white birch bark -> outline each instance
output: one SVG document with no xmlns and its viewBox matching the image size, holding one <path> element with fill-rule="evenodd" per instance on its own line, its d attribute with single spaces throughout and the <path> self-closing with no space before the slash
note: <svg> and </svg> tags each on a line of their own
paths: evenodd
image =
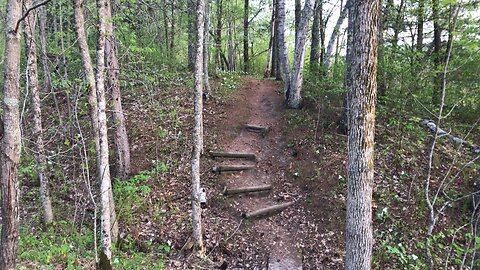
<svg viewBox="0 0 480 270">
<path fill-rule="evenodd" d="M 2 106 L 3 110 L 4 134 L 2 141 L 0 156 L 1 184 L 0 192 L 1 196 L 1 207 L 2 223 L 0 247 L 0 269 L 10 270 L 14 270 L 19 233 L 18 187 L 17 176 L 21 150 L 21 135 L 19 117 L 19 107 L 20 89 L 19 84 L 20 70 L 20 28 L 16 30 L 17 22 L 21 16 L 21 0 L 8 0 L 6 5 L 4 67 L 4 75 L 3 102 Z"/>
<path fill-rule="evenodd" d="M 346 248 L 345 269 L 356 269 L 367 270 L 371 269 L 371 261 L 373 242 L 372 217 L 372 194 L 374 175 L 374 142 L 375 108 L 377 84 L 376 80 L 378 41 L 378 28 L 380 4 L 378 0 L 355 0 L 350 11 L 355 14 L 353 25 L 351 56 L 351 91 L 349 100 L 349 109 L 348 118 L 349 122 L 348 139 L 348 162 L 347 195 L 346 236 Z"/>
<path fill-rule="evenodd" d="M 314 0 L 306 0 L 304 7 L 302 11 L 301 16 L 296 33 L 295 50 L 294 58 L 293 69 L 291 77 L 290 85 L 286 94 L 286 102 L 288 107 L 293 108 L 299 108 L 302 100 L 301 95 L 301 91 L 303 83 L 303 76 L 304 60 L 305 52 L 306 34 L 309 21 L 313 13 Z"/>
<path fill-rule="evenodd" d="M 204 0 L 197 0 L 197 33 L 196 56 L 194 71 L 194 117 L 193 138 L 192 142 L 193 144 L 191 164 L 192 170 L 192 238 L 194 242 L 194 246 L 201 255 L 204 251 L 202 233 L 201 207 L 200 200 L 200 156 L 202 151 L 203 133 L 202 135 L 203 127 L 203 99 L 202 95 L 203 87 L 202 81 L 203 63 L 204 17 L 205 4 Z"/>
<path fill-rule="evenodd" d="M 203 95 L 204 95 L 206 99 L 208 99 L 210 95 L 211 87 L 210 89 L 209 76 L 208 68 L 209 58 L 208 44 L 209 40 L 209 9 L 210 3 L 209 5 L 210 0 L 206 0 L 205 7 L 204 29 L 204 40 L 203 45 L 204 43 L 203 52 L 203 71 L 204 87 L 204 91 Z M 203 130 L 202 133 L 203 135 Z"/>
<path fill-rule="evenodd" d="M 110 196 L 111 190 L 111 182 L 109 164 L 109 155 L 107 129 L 106 104 L 105 91 L 105 80 L 104 76 L 105 68 L 105 46 L 107 33 L 106 29 L 107 13 L 107 0 L 97 0 L 97 9 L 99 21 L 99 34 L 98 39 L 96 61 L 97 59 L 96 81 L 97 103 L 97 110 L 99 129 L 99 142 L 100 150 L 97 154 L 97 171 L 100 184 L 101 216 L 101 241 L 102 249 L 100 255 L 100 269 L 111 269 L 111 260 L 112 256 L 111 243 L 111 211 L 115 208 Z"/>
<path fill-rule="evenodd" d="M 40 194 L 42 206 L 43 219 L 43 223 L 47 224 L 53 221 L 53 213 L 50 195 L 48 172 L 46 170 L 46 160 L 43 136 L 42 118 L 39 87 L 38 80 L 38 71 L 36 47 L 35 34 L 35 18 L 37 14 L 36 10 L 32 10 L 25 19 L 24 24 L 24 32 L 26 48 L 27 68 L 27 86 L 32 94 L 33 120 L 34 129 L 33 134 L 35 141 L 35 157 L 37 164 L 37 171 L 40 184 Z M 24 14 L 32 5 L 32 0 L 24 0 Z"/>
</svg>

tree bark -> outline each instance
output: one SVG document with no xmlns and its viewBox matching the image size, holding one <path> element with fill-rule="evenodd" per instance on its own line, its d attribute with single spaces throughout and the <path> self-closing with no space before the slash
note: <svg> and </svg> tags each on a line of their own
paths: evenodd
<svg viewBox="0 0 480 270">
<path fill-rule="evenodd" d="M 200 199 L 200 158 L 203 146 L 203 104 L 202 95 L 203 87 L 202 83 L 203 63 L 204 18 L 205 6 L 205 0 L 197 0 L 197 33 L 196 56 L 194 71 L 194 122 L 192 144 L 193 143 L 191 164 L 192 174 L 192 238 L 194 242 L 195 249 L 202 255 L 204 252 L 202 233 L 201 204 Z"/>
<path fill-rule="evenodd" d="M 372 219 L 372 195 L 374 171 L 374 139 L 375 117 L 377 55 L 378 47 L 378 36 L 380 0 L 354 0 L 351 12 L 355 14 L 353 25 L 353 33 L 351 53 L 351 67 L 352 89 L 349 104 L 348 161 L 347 192 L 346 242 L 345 269 L 371 269 L 371 261 L 373 242 Z"/>
<path fill-rule="evenodd" d="M 168 24 L 168 20 L 167 5 L 166 0 L 163 0 L 162 2 L 163 16 L 164 24 L 164 28 L 165 34 L 164 32 L 165 38 L 164 37 L 165 43 L 165 48 L 169 56 L 170 54 L 169 37 L 169 33 L 168 28 L 169 30 Z"/>
<path fill-rule="evenodd" d="M 209 70 L 208 72 L 209 54 L 208 46 L 209 40 L 209 18 L 210 0 L 206 0 L 205 7 L 204 29 L 203 55 L 203 74 L 204 90 L 203 95 L 207 101 L 210 95 L 211 89 L 209 81 Z M 203 135 L 203 130 L 202 133 Z"/>
<path fill-rule="evenodd" d="M 119 80 L 119 74 L 120 68 L 117 56 L 117 46 L 114 31 L 114 27 L 111 7 L 110 0 L 107 0 L 107 16 L 108 20 L 106 25 L 107 37 L 105 45 L 105 53 L 107 65 L 108 84 L 112 100 L 112 105 L 113 109 L 112 113 L 112 117 L 115 129 L 114 140 L 116 148 L 116 176 L 121 179 L 127 179 L 130 173 L 130 152 L 127 132 L 126 129 L 126 122 L 122 106 L 121 90 Z"/>
<path fill-rule="evenodd" d="M 434 28 L 434 35 L 433 40 L 434 46 L 433 53 L 434 65 L 435 69 L 433 81 L 434 81 L 433 91 L 432 98 L 432 102 L 434 105 L 438 105 L 440 101 L 441 90 L 442 82 L 441 83 L 442 75 L 439 70 L 442 62 L 442 58 L 440 54 L 441 52 L 441 34 L 442 30 L 439 21 L 440 17 L 439 16 L 439 0 L 433 0 L 432 7 L 432 13 Z"/>
<path fill-rule="evenodd" d="M 314 0 L 307 0 L 302 11 L 301 19 L 298 26 L 297 37 L 295 43 L 295 50 L 293 68 L 290 86 L 287 88 L 285 93 L 286 103 L 288 107 L 296 109 L 300 108 L 302 99 L 301 95 L 301 91 L 303 83 L 303 76 L 304 58 L 305 52 L 306 32 L 308 25 L 309 20 L 313 13 Z"/>
<path fill-rule="evenodd" d="M 244 72 L 247 73 L 249 70 L 249 37 L 248 33 L 249 29 L 249 0 L 244 0 L 244 13 L 243 32 L 244 36 L 243 43 L 244 68 Z"/>
<path fill-rule="evenodd" d="M 272 8 L 272 14 L 270 24 L 270 36 L 269 45 L 267 53 L 267 58 L 265 67 L 264 72 L 264 77 L 267 78 L 270 74 L 272 66 L 271 64 L 273 47 L 275 32 L 274 21 L 275 23 L 275 1 L 273 1 Z"/>
<path fill-rule="evenodd" d="M 310 69 L 313 73 L 314 72 L 318 71 L 319 56 L 320 46 L 320 24 L 322 23 L 320 20 L 321 11 L 322 5 L 322 0 L 316 0 L 315 3 L 314 13 L 313 18 L 311 42 L 310 57 Z"/>
<path fill-rule="evenodd" d="M 187 0 L 187 12 L 188 16 L 187 20 L 188 34 L 188 46 L 187 48 L 188 52 L 187 58 L 188 64 L 188 68 L 189 70 L 193 70 L 195 59 L 195 26 L 196 28 L 195 21 L 195 1 L 193 0 Z"/>
<path fill-rule="evenodd" d="M 299 26 L 301 18 L 301 11 L 302 13 L 301 4 L 301 0 L 295 0 L 295 19 L 294 23 L 295 37 L 295 42 L 297 39 L 299 28 Z"/>
<path fill-rule="evenodd" d="M 285 0 L 277 0 L 277 18 L 278 28 L 277 26 L 278 32 L 278 49 L 279 61 L 283 76 L 284 80 L 284 91 L 285 97 L 286 99 L 290 90 L 290 66 L 288 58 L 288 53 L 285 42 Z"/>
<path fill-rule="evenodd" d="M 221 62 L 220 55 L 222 44 L 222 30 L 223 24 L 222 26 L 223 5 L 223 0 L 218 0 L 217 3 L 216 16 L 217 22 L 216 26 L 215 43 L 214 72 L 215 77 L 219 77 L 217 73 Z"/>
<path fill-rule="evenodd" d="M 33 124 L 34 128 L 33 135 L 35 139 L 35 158 L 37 162 L 37 167 L 38 177 L 40 184 L 40 195 L 42 206 L 43 218 L 43 222 L 45 225 L 51 223 L 54 219 L 50 195 L 49 181 L 43 137 L 42 117 L 40 99 L 40 94 L 38 80 L 38 74 L 37 59 L 35 35 L 35 18 L 37 15 L 37 11 L 33 9 L 25 19 L 24 24 L 24 32 L 26 48 L 27 70 L 27 86 L 32 94 L 33 120 Z M 24 0 L 24 14 L 32 5 L 32 0 Z"/>
<path fill-rule="evenodd" d="M 340 13 L 339 17 L 334 28 L 331 36 L 329 40 L 324 61 L 324 66 L 326 70 L 329 70 L 331 65 L 331 58 L 333 51 L 334 45 L 340 31 L 340 28 L 344 21 L 346 17 L 347 13 L 347 6 L 349 5 L 349 1 L 354 1 L 352 0 L 347 0 L 345 5 L 342 9 Z"/>
<path fill-rule="evenodd" d="M 109 153 L 108 144 L 106 107 L 105 88 L 105 80 L 104 76 L 105 68 L 105 48 L 107 32 L 106 26 L 108 18 L 108 0 L 97 0 L 97 9 L 99 21 L 98 27 L 99 29 L 97 52 L 96 58 L 97 62 L 96 78 L 97 110 L 99 133 L 99 142 L 100 150 L 97 154 L 97 172 L 100 184 L 101 216 L 101 241 L 102 249 L 100 255 L 100 269 L 111 269 L 112 249 L 111 251 L 112 234 L 111 230 L 112 226 L 111 214 L 114 210 L 114 205 L 110 195 L 112 191 L 111 188 L 111 181 L 109 163 Z"/>
<path fill-rule="evenodd" d="M 349 97 L 351 90 L 352 83 L 351 72 L 352 59 L 353 39 L 353 26 L 355 19 L 355 15 L 354 11 L 352 7 L 353 3 L 353 0 L 347 0 L 348 23 L 347 30 L 347 41 L 346 60 L 345 58 L 346 65 L 344 79 L 343 109 L 340 117 L 339 124 L 339 132 L 346 135 L 348 134 L 348 114 L 349 110 L 348 106 L 349 102 Z"/>
<path fill-rule="evenodd" d="M 170 18 L 171 22 L 170 39 L 170 52 L 172 60 L 174 57 L 174 53 L 173 55 L 175 44 L 175 34 L 176 36 L 175 29 L 175 12 L 174 14 L 175 8 L 175 0 L 170 0 L 171 17 Z"/>
<path fill-rule="evenodd" d="M 15 270 L 17 245 L 19 237 L 19 223 L 18 196 L 19 190 L 17 176 L 21 150 L 21 135 L 19 117 L 19 109 L 20 89 L 19 84 L 20 70 L 20 28 L 15 32 L 16 25 L 21 16 L 21 7 L 22 1 L 18 0 L 8 0 L 6 5 L 4 67 L 3 113 L 4 129 L 4 136 L 2 140 L 2 148 L 0 153 L 1 185 L 1 209 L 2 221 L 0 251 L 0 269 L 11 270 Z"/>
<path fill-rule="evenodd" d="M 421 52 L 423 48 L 423 31 L 425 8 L 425 0 L 418 0 L 417 19 L 417 33 L 416 48 L 417 52 Z"/>
<path fill-rule="evenodd" d="M 38 16 L 39 18 L 39 38 L 41 51 L 41 55 L 40 57 L 43 69 L 44 75 L 44 91 L 48 93 L 51 89 L 52 83 L 51 85 L 52 78 L 51 80 L 50 67 L 48 61 L 47 50 L 46 27 L 47 13 L 46 8 L 47 7 L 43 6 L 39 8 Z"/>
</svg>

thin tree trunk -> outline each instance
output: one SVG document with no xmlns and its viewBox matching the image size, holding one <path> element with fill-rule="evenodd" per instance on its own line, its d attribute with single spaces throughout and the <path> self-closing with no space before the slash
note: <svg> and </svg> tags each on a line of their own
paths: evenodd
<svg viewBox="0 0 480 270">
<path fill-rule="evenodd" d="M 195 59 L 195 27 L 196 29 L 195 20 L 195 1 L 193 0 L 187 0 L 187 5 L 188 23 L 187 27 L 188 27 L 188 59 L 188 68 L 189 70 L 193 70 Z"/>
<path fill-rule="evenodd" d="M 26 48 L 27 66 L 27 86 L 32 94 L 33 120 L 34 131 L 33 135 L 36 141 L 35 144 L 35 158 L 37 162 L 37 169 L 40 186 L 40 194 L 42 206 L 43 218 L 43 222 L 45 225 L 51 223 L 54 219 L 50 195 L 49 180 L 46 163 L 45 151 L 43 137 L 42 117 L 40 99 L 38 80 L 37 58 L 35 36 L 35 20 L 38 13 L 33 9 L 24 21 L 24 31 Z M 24 0 L 24 15 L 26 10 L 32 6 L 32 0 Z"/>
<path fill-rule="evenodd" d="M 274 18 L 273 25 L 273 42 L 272 51 L 271 68 L 271 72 L 270 76 L 273 77 L 277 77 L 277 70 L 279 59 L 279 51 L 278 32 L 279 34 L 278 25 L 278 0 L 273 0 L 273 4 L 272 17 Z"/>
<path fill-rule="evenodd" d="M 1 197 L 1 211 L 2 221 L 0 251 L 0 269 L 11 270 L 15 269 L 17 247 L 19 236 L 19 221 L 18 196 L 19 190 L 17 176 L 21 150 L 21 135 L 19 117 L 19 109 L 20 89 L 19 84 L 20 70 L 20 28 L 15 32 L 16 25 L 21 16 L 21 7 L 22 1 L 18 0 L 8 0 L 6 5 L 4 67 L 4 77 L 3 106 L 4 136 L 2 140 L 2 148 L 0 153 L 1 185 L 0 191 Z"/>
<path fill-rule="evenodd" d="M 345 269 L 371 269 L 371 261 L 373 242 L 372 215 L 372 195 L 374 171 L 374 139 L 375 117 L 377 55 L 378 47 L 378 31 L 380 4 L 379 0 L 355 0 L 351 11 L 355 13 L 355 19 L 353 25 L 353 35 L 351 53 L 351 67 L 352 89 L 349 104 L 348 161 L 347 194 L 346 242 Z"/>
<path fill-rule="evenodd" d="M 215 42 L 215 50 L 214 73 L 215 77 L 219 77 L 217 73 L 220 66 L 221 60 L 220 56 L 221 52 L 222 42 L 222 26 L 223 4 L 223 0 L 218 0 L 217 3 L 216 17 L 217 19 L 216 29 Z"/>
<path fill-rule="evenodd" d="M 204 16 L 205 4 L 204 0 L 197 0 L 197 34 L 196 57 L 194 72 L 194 82 L 195 86 L 194 93 L 194 111 L 193 144 L 191 166 L 192 164 L 192 238 L 194 242 L 195 249 L 197 249 L 200 254 L 204 253 L 202 234 L 201 205 L 200 202 L 200 159 L 203 143 L 203 103 L 202 96 L 203 86 L 202 84 L 203 62 Z"/>
<path fill-rule="evenodd" d="M 348 135 L 348 115 L 349 109 L 348 107 L 352 84 L 351 71 L 352 62 L 353 36 L 353 26 L 355 19 L 355 14 L 352 6 L 354 0 L 347 0 L 346 6 L 347 6 L 348 17 L 347 36 L 347 41 L 346 60 L 345 58 L 346 65 L 344 79 L 343 107 L 339 122 L 339 131 L 343 134 Z"/>
<path fill-rule="evenodd" d="M 46 27 L 46 21 L 47 13 L 46 8 L 47 7 L 43 6 L 39 8 L 38 17 L 39 15 L 39 38 L 41 51 L 41 55 L 40 57 L 43 69 L 44 75 L 44 91 L 48 93 L 49 91 L 50 93 L 52 85 L 51 82 L 51 78 L 50 69 L 48 61 L 47 50 Z"/>
<path fill-rule="evenodd" d="M 236 59 L 234 44 L 233 45 L 234 39 L 233 31 L 234 27 L 234 22 L 230 21 L 228 23 L 228 40 L 227 49 L 228 61 L 227 68 L 229 71 L 233 71 L 234 69 L 235 63 L 235 57 Z"/>
<path fill-rule="evenodd" d="M 346 4 L 345 5 L 342 9 L 334 29 L 333 30 L 332 34 L 329 40 L 324 61 L 324 68 L 329 71 L 331 64 L 331 58 L 333 51 L 334 45 L 340 31 L 340 28 L 344 21 L 346 17 L 347 13 L 347 8 L 349 4 L 349 2 L 354 0 L 347 0 Z"/>
<path fill-rule="evenodd" d="M 439 21 L 440 17 L 439 16 L 439 0 L 433 0 L 432 11 L 433 20 L 434 26 L 434 35 L 433 39 L 434 47 L 433 52 L 434 66 L 435 68 L 433 81 L 434 81 L 433 91 L 432 98 L 432 104 L 438 105 L 440 101 L 441 83 L 441 73 L 439 70 L 442 62 L 442 58 L 440 54 L 441 48 L 441 34 L 442 30 Z"/>
<path fill-rule="evenodd" d="M 315 5 L 313 18 L 312 31 L 311 43 L 310 58 L 310 69 L 313 73 L 318 71 L 318 67 L 320 50 L 320 26 L 322 23 L 320 20 L 321 11 L 322 7 L 322 1 L 324 0 L 316 0 Z"/>
<path fill-rule="evenodd" d="M 274 25 L 275 17 L 274 18 L 275 11 L 274 13 L 275 6 L 274 8 L 275 3 L 273 3 L 272 6 L 272 14 L 270 24 L 271 30 L 268 50 L 267 53 L 267 57 L 266 64 L 264 70 L 264 77 L 267 78 L 270 74 L 271 69 L 271 65 L 270 65 L 272 57 L 273 44 L 275 29 Z"/>
<path fill-rule="evenodd" d="M 122 106 L 121 91 L 119 81 L 119 74 L 120 68 L 117 56 L 117 49 L 110 0 L 107 0 L 107 18 L 109 18 L 106 26 L 107 36 L 105 50 L 107 66 L 108 84 L 112 100 L 112 105 L 113 109 L 112 114 L 115 130 L 114 140 L 116 148 L 116 176 L 122 179 L 127 179 L 130 173 L 130 152 L 127 132 L 126 129 L 126 122 Z"/>
<path fill-rule="evenodd" d="M 288 53 L 285 42 L 285 0 L 277 0 L 277 14 L 278 28 L 277 26 L 278 32 L 278 49 L 279 61 L 283 76 L 284 80 L 284 91 L 285 97 L 286 99 L 290 90 L 290 66 L 288 58 Z"/>
<path fill-rule="evenodd" d="M 417 19 L 417 35 L 416 46 L 417 52 L 421 52 L 423 48 L 423 31 L 425 8 L 425 0 L 418 0 Z"/>
<path fill-rule="evenodd" d="M 174 12 L 175 8 L 175 0 L 170 0 L 171 16 L 171 22 L 170 41 L 170 48 L 171 58 L 174 58 L 174 53 L 173 55 L 175 44 L 175 34 L 176 36 L 175 29 L 175 16 Z"/>
<path fill-rule="evenodd" d="M 243 43 L 244 68 L 244 72 L 247 73 L 249 70 L 249 38 L 248 33 L 249 29 L 249 0 L 244 0 L 244 15 L 243 32 L 244 36 Z"/>
<path fill-rule="evenodd" d="M 295 37 L 295 42 L 297 39 L 299 28 L 299 26 L 301 18 L 301 11 L 302 13 L 301 6 L 301 0 L 295 0 L 295 19 L 294 23 Z"/>
<path fill-rule="evenodd" d="M 111 189 L 111 181 L 109 165 L 109 156 L 107 128 L 105 85 L 104 70 L 105 72 L 105 47 L 107 32 L 106 26 L 108 18 L 107 15 L 107 0 L 97 0 L 97 6 L 99 22 L 99 32 L 97 50 L 96 88 L 97 96 L 97 110 L 99 129 L 99 140 L 100 150 L 97 154 L 97 170 L 100 186 L 101 214 L 101 238 L 102 250 L 100 254 L 100 269 L 112 269 L 111 261 L 112 257 L 111 243 L 112 239 L 111 233 L 112 225 L 111 214 L 114 209 L 114 204 L 110 197 Z"/>
<path fill-rule="evenodd" d="M 168 55 L 170 55 L 169 37 L 169 33 L 168 28 L 169 30 L 168 24 L 167 5 L 166 0 L 163 0 L 162 2 L 163 16 L 164 24 L 164 28 L 165 34 L 164 32 L 165 38 L 165 47 Z"/>
<path fill-rule="evenodd" d="M 288 107 L 296 109 L 300 107 L 302 99 L 301 95 L 301 91 L 303 83 L 303 78 L 304 58 L 305 52 L 306 34 L 309 20 L 313 14 L 313 10 L 314 0 L 307 0 L 302 11 L 301 19 L 300 20 L 297 31 L 297 38 L 295 42 L 295 50 L 293 68 L 291 80 L 290 85 L 285 94 L 285 100 Z"/>
<path fill-rule="evenodd" d="M 206 99 L 208 100 L 211 90 L 209 80 L 208 61 L 209 57 L 208 44 L 209 36 L 208 38 L 209 32 L 209 18 L 210 0 L 206 0 L 205 7 L 204 27 L 204 31 L 203 62 L 203 74 L 204 90 L 203 94 Z M 203 135 L 203 131 L 202 129 L 202 133 Z M 202 127 L 203 129 L 203 124 Z"/>
</svg>

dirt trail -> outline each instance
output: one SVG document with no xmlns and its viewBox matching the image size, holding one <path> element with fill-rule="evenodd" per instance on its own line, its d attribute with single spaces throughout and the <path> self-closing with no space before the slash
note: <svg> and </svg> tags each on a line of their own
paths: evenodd
<svg viewBox="0 0 480 270">
<path fill-rule="evenodd" d="M 218 160 L 217 164 L 255 164 L 256 168 L 254 170 L 230 174 L 220 174 L 216 180 L 228 187 L 241 187 L 268 184 L 272 185 L 272 191 L 248 195 L 240 195 L 232 196 L 233 204 L 237 211 L 243 213 L 285 202 L 295 201 L 299 199 L 298 194 L 292 184 L 288 182 L 285 173 L 290 162 L 292 154 L 282 136 L 282 129 L 286 127 L 282 120 L 282 96 L 279 91 L 279 85 L 272 81 L 264 80 L 260 81 L 249 79 L 237 94 L 237 102 L 228 108 L 225 114 L 231 124 L 240 128 L 233 128 L 237 135 L 231 134 L 230 139 L 220 143 L 219 150 L 256 153 L 257 161 L 233 160 Z M 268 269 L 302 269 L 301 249 L 299 247 L 302 237 L 289 220 L 292 216 L 290 212 L 298 206 L 298 202 L 282 213 L 246 222 L 256 236 L 260 245 L 265 246 L 269 253 Z M 245 124 L 251 124 L 270 127 L 269 131 L 264 138 L 258 133 L 249 132 L 241 128 Z M 218 128 L 225 128 L 224 133 L 233 132 L 224 126 Z"/>
</svg>

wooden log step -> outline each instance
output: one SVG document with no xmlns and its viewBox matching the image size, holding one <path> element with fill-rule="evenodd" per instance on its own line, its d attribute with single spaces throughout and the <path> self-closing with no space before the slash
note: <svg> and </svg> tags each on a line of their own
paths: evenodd
<svg viewBox="0 0 480 270">
<path fill-rule="evenodd" d="M 260 217 L 265 216 L 276 213 L 278 213 L 284 210 L 290 206 L 294 204 L 294 202 L 289 202 L 285 203 L 272 206 L 257 210 L 247 213 L 242 214 L 242 217 L 247 219 Z"/>
<path fill-rule="evenodd" d="M 253 169 L 256 167 L 253 165 L 217 165 L 219 166 L 214 166 L 212 169 L 213 172 L 219 173 L 224 172 L 243 171 Z"/>
<path fill-rule="evenodd" d="M 261 136 L 265 136 L 268 131 L 269 131 L 269 127 L 260 126 L 256 125 L 246 124 L 245 127 L 247 131 L 253 132 L 257 132 L 261 134 L 263 135 Z"/>
<path fill-rule="evenodd" d="M 215 158 L 215 157 L 232 158 L 240 158 L 252 160 L 256 160 L 256 155 L 252 153 L 248 153 L 232 152 L 224 152 L 214 151 L 210 151 L 210 155 Z"/>
<path fill-rule="evenodd" d="M 270 185 L 260 185 L 258 186 L 245 187 L 235 188 L 229 188 L 225 187 L 223 193 L 224 195 L 228 195 L 239 194 L 255 192 L 271 190 L 272 186 Z"/>
</svg>

